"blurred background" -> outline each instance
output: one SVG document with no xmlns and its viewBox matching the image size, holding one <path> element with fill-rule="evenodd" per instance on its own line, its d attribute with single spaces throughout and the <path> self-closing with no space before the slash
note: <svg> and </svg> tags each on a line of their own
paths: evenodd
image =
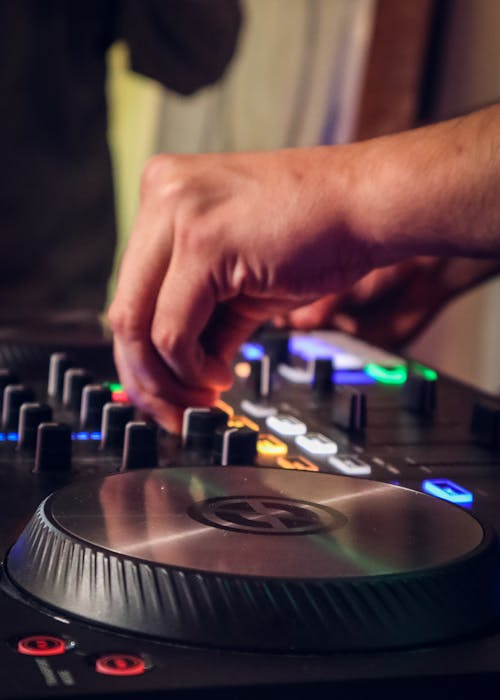
<svg viewBox="0 0 500 700">
<path fill-rule="evenodd" d="M 500 98 L 500 4 L 499 0 L 404 1 L 390 0 L 243 0 L 244 20 L 236 55 L 222 81 L 189 97 L 178 96 L 127 70 L 127 47 L 117 43 L 110 51 L 109 95 L 111 106 L 110 136 L 115 171 L 119 235 L 118 258 L 134 219 L 141 166 L 150 154 L 163 151 L 182 152 L 270 148 L 344 142 L 392 132 L 427 122 L 455 116 Z M 449 305 L 407 351 L 422 361 L 493 392 L 500 391 L 498 300 L 500 296 L 500 279 L 482 285 Z"/>
</svg>

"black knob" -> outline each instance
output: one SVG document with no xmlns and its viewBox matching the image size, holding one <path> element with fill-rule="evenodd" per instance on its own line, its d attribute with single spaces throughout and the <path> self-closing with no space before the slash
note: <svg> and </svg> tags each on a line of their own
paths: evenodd
<svg viewBox="0 0 500 700">
<path fill-rule="evenodd" d="M 361 432 L 366 428 L 367 420 L 367 415 L 366 398 L 365 394 L 356 389 L 348 387 L 343 387 L 342 390 L 337 391 L 333 402 L 332 413 L 332 419 L 334 424 L 346 431 L 350 433 L 357 433 Z"/>
<path fill-rule="evenodd" d="M 6 368 L 0 368 L 0 408 L 2 404 L 4 391 L 7 386 L 13 384 L 19 384 L 19 379 L 17 375 L 11 370 Z"/>
<path fill-rule="evenodd" d="M 312 387 L 315 393 L 320 397 L 325 397 L 331 395 L 333 388 L 333 378 L 334 364 L 331 357 L 326 358 L 315 358 L 312 365 L 313 375 Z"/>
<path fill-rule="evenodd" d="M 112 398 L 111 391 L 109 388 L 99 384 L 87 384 L 84 388 L 82 393 L 80 417 L 80 425 L 82 430 L 87 431 L 98 431 L 101 429 L 102 415 L 104 405 L 111 402 Z"/>
<path fill-rule="evenodd" d="M 125 432 L 125 428 L 128 423 L 134 420 L 134 409 L 133 405 L 126 403 L 108 403 L 103 406 L 101 429 L 101 449 L 121 450 L 123 447 Z"/>
<path fill-rule="evenodd" d="M 3 399 L 2 412 L 2 423 L 4 431 L 18 431 L 18 426 L 20 409 L 22 404 L 34 401 L 35 396 L 33 390 L 23 385 L 9 385 L 5 387 Z"/>
<path fill-rule="evenodd" d="M 287 364 L 289 361 L 289 338 L 282 332 L 277 331 L 277 333 L 269 332 L 264 336 L 259 338 L 258 340 L 262 345 L 266 355 L 270 356 L 271 366 L 273 368 L 280 364 Z"/>
<path fill-rule="evenodd" d="M 158 462 L 157 445 L 157 432 L 155 426 L 144 422 L 129 422 L 126 426 L 125 430 L 124 447 L 121 471 L 127 470 L 157 467 Z"/>
<path fill-rule="evenodd" d="M 431 417 L 436 407 L 436 380 L 427 378 L 414 372 L 408 372 L 407 380 L 403 388 L 403 406 L 407 409 L 424 417 Z"/>
<path fill-rule="evenodd" d="M 92 382 L 92 377 L 87 370 L 80 368 L 71 368 L 66 370 L 64 374 L 63 391 L 63 403 L 66 408 L 75 411 L 80 411 L 82 395 L 84 387 Z"/>
<path fill-rule="evenodd" d="M 250 369 L 250 373 L 247 382 L 250 392 L 254 398 L 266 398 L 270 395 L 271 389 L 271 363 L 269 355 L 264 355 L 261 359 L 249 361 Z"/>
<path fill-rule="evenodd" d="M 189 449 L 208 450 L 213 447 L 214 436 L 217 429 L 225 427 L 227 424 L 228 417 L 227 413 L 218 408 L 191 407 L 186 409 L 183 414 L 182 439 L 184 447 Z"/>
<path fill-rule="evenodd" d="M 47 390 L 48 396 L 61 400 L 63 395 L 64 377 L 66 371 L 75 365 L 74 363 L 66 353 L 59 352 L 51 354 L 49 364 L 48 388 Z"/>
<path fill-rule="evenodd" d="M 71 468 L 71 429 L 68 425 L 61 423 L 42 423 L 38 426 L 37 437 L 34 473 L 50 471 L 59 472 L 69 471 Z"/>
<path fill-rule="evenodd" d="M 21 405 L 19 417 L 18 438 L 18 447 L 22 449 L 35 449 L 36 446 L 38 426 L 42 423 L 48 423 L 52 421 L 52 408 L 46 404 L 35 402 L 30 403 L 25 403 Z"/>
<path fill-rule="evenodd" d="M 471 421 L 471 432 L 478 443 L 487 447 L 496 448 L 500 447 L 500 406 L 486 400 L 480 402 L 476 402 L 474 406 Z"/>
<path fill-rule="evenodd" d="M 234 465 L 253 465 L 257 451 L 258 431 L 245 427 L 241 428 L 227 428 L 216 431 L 214 443 L 214 458 L 216 463 L 223 466 Z"/>
</svg>

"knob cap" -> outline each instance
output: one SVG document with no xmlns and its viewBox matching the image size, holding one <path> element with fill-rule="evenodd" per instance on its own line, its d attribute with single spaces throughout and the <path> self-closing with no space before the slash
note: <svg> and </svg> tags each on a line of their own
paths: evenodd
<svg viewBox="0 0 500 700">
<path fill-rule="evenodd" d="M 112 398 L 111 391 L 109 388 L 99 384 L 87 384 L 84 388 L 82 394 L 80 417 L 80 421 L 81 429 L 87 431 L 98 431 L 101 427 L 103 409 L 104 405 L 111 402 Z"/>
<path fill-rule="evenodd" d="M 234 465 L 253 465 L 256 456 L 257 450 L 258 431 L 245 427 L 240 428 L 227 428 L 216 431 L 214 443 L 214 452 L 215 462 L 223 466 Z"/>
<path fill-rule="evenodd" d="M 2 423 L 4 431 L 18 431 L 18 426 L 20 409 L 22 404 L 35 401 L 34 391 L 24 385 L 7 385 L 4 391 L 2 411 Z"/>
<path fill-rule="evenodd" d="M 250 369 L 250 374 L 247 383 L 250 391 L 254 398 L 266 398 L 270 395 L 271 389 L 271 361 L 269 355 L 264 355 L 261 359 L 249 361 Z"/>
<path fill-rule="evenodd" d="M 183 414 L 182 439 L 184 447 L 191 449 L 208 450 L 213 447 L 215 433 L 217 429 L 225 427 L 227 424 L 228 417 L 227 413 L 218 408 L 194 407 L 186 409 Z"/>
<path fill-rule="evenodd" d="M 430 417 L 434 412 L 436 405 L 436 380 L 432 380 L 413 372 L 408 372 L 407 380 L 403 388 L 403 404 L 405 408 L 424 417 Z"/>
<path fill-rule="evenodd" d="M 71 368 L 66 370 L 64 374 L 63 391 L 63 403 L 66 408 L 75 411 L 80 411 L 82 395 L 84 387 L 92 382 L 92 377 L 87 370 L 80 368 Z"/>
<path fill-rule="evenodd" d="M 156 467 L 158 463 L 157 444 L 157 432 L 155 426 L 144 422 L 130 422 L 126 425 L 125 432 L 123 457 L 121 471 Z"/>
<path fill-rule="evenodd" d="M 313 380 L 312 385 L 314 393 L 320 397 L 329 396 L 332 392 L 334 384 L 333 379 L 334 364 L 332 358 L 328 357 L 329 358 L 315 358 L 312 365 L 313 375 Z"/>
<path fill-rule="evenodd" d="M 35 449 L 37 440 L 37 434 L 38 426 L 42 423 L 48 423 L 52 421 L 52 408 L 46 404 L 35 402 L 22 404 L 20 409 L 18 433 L 19 433 L 18 443 L 18 447 L 22 449 Z"/>
<path fill-rule="evenodd" d="M 38 426 L 36 448 L 35 464 L 34 473 L 50 471 L 69 471 L 71 468 L 71 429 L 67 424 L 55 423 L 42 423 Z"/>
<path fill-rule="evenodd" d="M 19 379 L 17 375 L 11 370 L 6 368 L 0 368 L 0 408 L 3 400 L 3 396 L 5 388 L 9 385 L 19 384 Z"/>
<path fill-rule="evenodd" d="M 66 371 L 75 365 L 66 353 L 59 352 L 57 353 L 52 353 L 50 357 L 49 365 L 48 388 L 47 392 L 49 396 L 59 400 L 61 400 L 63 395 L 64 377 Z"/>
<path fill-rule="evenodd" d="M 134 408 L 131 404 L 125 403 L 108 403 L 103 406 L 101 432 L 101 449 L 121 450 L 123 447 L 126 424 L 134 420 Z"/>
<path fill-rule="evenodd" d="M 485 400 L 483 400 L 474 404 L 471 420 L 471 432 L 478 443 L 490 448 L 498 448 L 500 445 L 500 406 Z"/>
<path fill-rule="evenodd" d="M 332 419 L 334 424 L 346 431 L 350 433 L 358 433 L 365 430 L 367 422 L 367 417 L 366 398 L 365 394 L 355 389 L 346 387 L 335 394 L 332 412 Z"/>
</svg>

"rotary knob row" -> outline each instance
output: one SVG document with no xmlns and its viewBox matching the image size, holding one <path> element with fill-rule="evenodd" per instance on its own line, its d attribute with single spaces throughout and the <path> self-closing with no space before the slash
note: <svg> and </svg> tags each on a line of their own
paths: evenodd
<svg viewBox="0 0 500 700">
<path fill-rule="evenodd" d="M 34 473 L 47 472 L 62 472 L 71 470 L 72 450 L 72 436 L 70 426 L 63 423 L 44 422 L 39 424 L 37 430 Z M 123 427 L 123 449 L 121 470 L 126 470 L 156 467 L 158 463 L 156 431 L 154 426 L 145 422 L 135 421 L 129 421 Z M 115 440 L 118 435 L 114 434 Z"/>
<path fill-rule="evenodd" d="M 228 426 L 228 414 L 219 408 L 192 407 L 184 410 L 182 432 L 182 444 L 188 450 L 199 452 L 212 452 L 215 462 L 223 466 L 234 465 L 253 465 L 257 450 L 258 431 L 245 427 L 237 428 Z"/>
</svg>

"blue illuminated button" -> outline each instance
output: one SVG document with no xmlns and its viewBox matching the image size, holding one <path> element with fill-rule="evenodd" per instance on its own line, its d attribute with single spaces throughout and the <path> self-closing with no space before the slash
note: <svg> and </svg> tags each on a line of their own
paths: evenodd
<svg viewBox="0 0 500 700">
<path fill-rule="evenodd" d="M 280 435 L 289 437 L 303 435 L 307 432 L 307 425 L 292 415 L 282 414 L 276 414 L 276 415 L 266 417 L 266 423 L 267 427 L 274 432 Z"/>
<path fill-rule="evenodd" d="M 473 502 L 473 494 L 463 487 L 447 479 L 428 479 L 423 482 L 422 487 L 425 492 L 442 499 L 458 504 L 469 504 Z"/>
<path fill-rule="evenodd" d="M 259 344 L 255 343 L 248 342 L 243 344 L 240 349 L 240 353 L 246 360 L 250 361 L 259 360 L 264 356 L 265 352 L 263 346 Z"/>
<path fill-rule="evenodd" d="M 337 471 L 344 474 L 352 476 L 361 476 L 370 475 L 372 470 L 371 466 L 355 455 L 345 454 L 341 456 L 330 456 L 327 463 Z"/>
<path fill-rule="evenodd" d="M 297 436 L 295 439 L 295 443 L 307 453 L 318 456 L 326 456 L 336 454 L 338 451 L 338 447 L 336 443 L 321 433 L 310 432 L 304 435 Z"/>
</svg>

